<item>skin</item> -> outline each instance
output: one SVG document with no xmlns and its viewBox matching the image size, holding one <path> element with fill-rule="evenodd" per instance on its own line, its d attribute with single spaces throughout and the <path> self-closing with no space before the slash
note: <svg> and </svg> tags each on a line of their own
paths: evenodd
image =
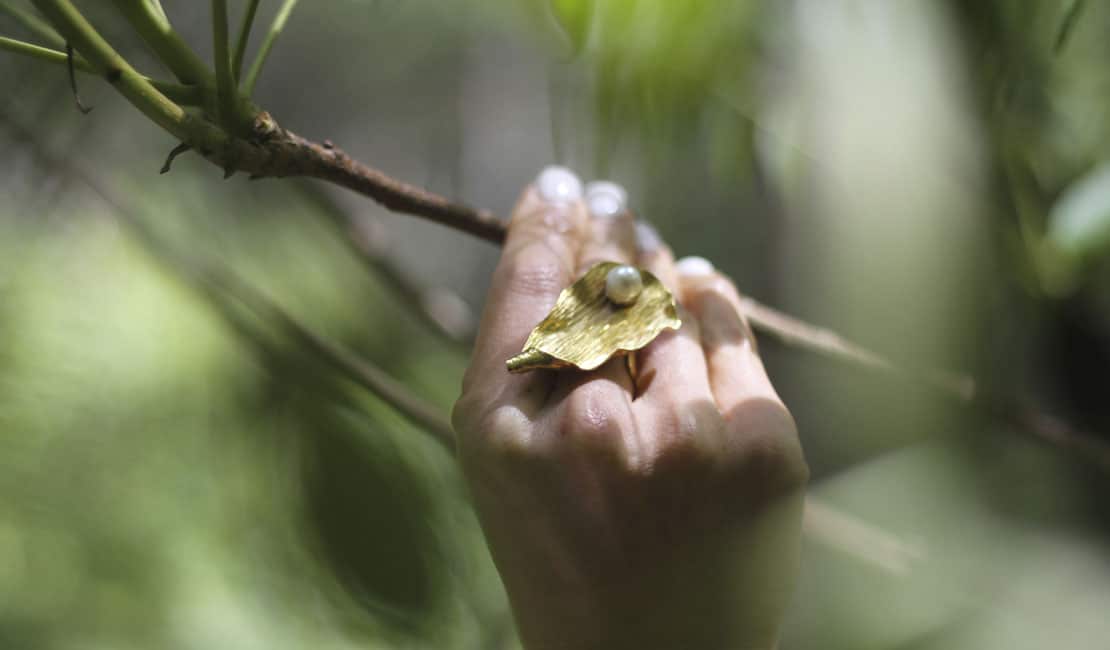
<svg viewBox="0 0 1110 650">
<path fill-rule="evenodd" d="M 581 201 L 548 202 L 529 186 L 515 209 L 502 257 L 494 274 L 473 357 L 453 414 L 460 457 L 491 552 L 507 590 L 522 641 L 528 650 L 657 648 L 712 649 L 773 648 L 796 574 L 803 489 L 808 476 L 794 422 L 765 374 L 750 331 L 738 312 L 739 297 L 731 282 L 716 272 L 679 274 L 670 251 L 660 243 L 637 249 L 633 216 L 590 217 Z M 597 261 L 628 262 L 654 272 L 679 299 L 684 327 L 664 334 L 638 353 L 641 370 L 635 385 L 622 359 L 614 359 L 595 371 L 539 371 L 518 375 L 507 373 L 504 361 L 519 351 L 531 328 L 547 314 L 561 290 Z"/>
</svg>

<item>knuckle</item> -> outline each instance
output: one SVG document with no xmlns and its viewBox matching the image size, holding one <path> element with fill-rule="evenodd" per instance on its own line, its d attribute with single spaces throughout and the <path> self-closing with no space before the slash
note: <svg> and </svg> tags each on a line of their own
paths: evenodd
<svg viewBox="0 0 1110 650">
<path fill-rule="evenodd" d="M 452 413 L 452 420 L 458 434 L 461 448 L 472 454 L 476 452 L 483 456 L 499 458 L 526 458 L 537 454 L 535 439 L 532 433 L 534 427 L 527 415 L 514 406 L 504 405 L 491 408 L 473 407 L 463 398 L 457 402 Z"/>
<path fill-rule="evenodd" d="M 629 447 L 635 434 L 630 411 L 621 407 L 627 399 L 621 388 L 607 380 L 597 379 L 580 385 L 568 395 L 564 403 L 559 424 L 559 436 L 565 448 L 589 458 L 594 465 L 607 467 L 614 476 L 627 476 L 632 468 L 633 461 Z"/>
<path fill-rule="evenodd" d="M 684 408 L 663 408 L 656 418 L 656 428 L 653 436 L 656 441 L 652 454 L 646 459 L 642 469 L 648 473 L 660 476 L 677 475 L 682 476 L 703 475 L 719 462 L 718 454 L 712 441 L 719 440 L 723 425 L 714 409 Z"/>
<path fill-rule="evenodd" d="M 620 424 L 612 406 L 615 402 L 612 392 L 600 380 L 586 383 L 572 391 L 566 399 L 560 428 L 561 433 L 575 436 L 581 439 L 603 441 L 619 434 Z"/>
<path fill-rule="evenodd" d="M 522 457 L 533 456 L 536 450 L 531 433 L 533 429 L 531 421 L 515 407 L 498 407 L 491 411 L 485 420 L 488 424 L 485 428 L 487 445 L 493 453 L 499 456 Z"/>
<path fill-rule="evenodd" d="M 795 422 L 786 407 L 779 402 L 761 400 L 745 409 L 742 425 L 737 433 L 741 441 L 740 462 L 748 479 L 758 482 L 768 497 L 800 489 L 808 482 L 810 473 L 799 439 Z"/>
<path fill-rule="evenodd" d="M 712 442 L 719 439 L 723 427 L 718 417 L 709 417 L 705 414 L 688 410 L 679 417 L 675 431 L 663 448 L 663 453 L 686 466 L 701 469 L 713 466 L 718 460 Z"/>
</svg>

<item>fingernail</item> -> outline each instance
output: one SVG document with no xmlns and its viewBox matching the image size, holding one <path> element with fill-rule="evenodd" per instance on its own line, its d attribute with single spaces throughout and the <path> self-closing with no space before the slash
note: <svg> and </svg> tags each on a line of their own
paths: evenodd
<svg viewBox="0 0 1110 650">
<path fill-rule="evenodd" d="M 536 182 L 537 191 L 544 200 L 554 203 L 563 203 L 575 201 L 582 197 L 582 183 L 574 172 L 562 166 L 547 166 L 538 176 Z"/>
<path fill-rule="evenodd" d="M 586 203 L 591 215 L 598 218 L 609 218 L 614 217 L 623 212 L 627 203 L 627 192 L 618 184 L 606 181 L 593 181 L 586 186 Z"/>
<path fill-rule="evenodd" d="M 654 253 L 662 247 L 663 243 L 662 239 L 654 227 L 647 223 L 642 221 L 638 221 L 635 226 L 636 238 L 638 251 L 642 253 Z"/>
<path fill-rule="evenodd" d="M 705 258 L 696 256 L 684 257 L 676 263 L 676 269 L 679 275 L 693 277 L 711 275 L 714 271 L 714 266 Z"/>
</svg>

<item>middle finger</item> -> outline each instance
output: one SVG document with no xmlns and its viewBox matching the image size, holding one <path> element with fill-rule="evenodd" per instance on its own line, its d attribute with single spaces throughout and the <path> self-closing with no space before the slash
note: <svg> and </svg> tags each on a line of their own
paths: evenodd
<svg viewBox="0 0 1110 650">
<path fill-rule="evenodd" d="M 628 210 L 625 191 L 618 185 L 604 180 L 587 184 L 585 200 L 589 215 L 585 238 L 579 251 L 576 277 L 580 277 L 597 263 L 606 261 L 630 264 L 634 261 L 636 248 L 635 239 L 634 218 Z M 628 403 L 632 396 L 633 383 L 624 358 L 615 356 L 585 378 L 564 376 L 560 380 L 555 396 L 558 400 L 586 383 L 601 382 L 602 386 L 593 386 L 593 390 L 602 390 L 619 403 Z"/>
</svg>

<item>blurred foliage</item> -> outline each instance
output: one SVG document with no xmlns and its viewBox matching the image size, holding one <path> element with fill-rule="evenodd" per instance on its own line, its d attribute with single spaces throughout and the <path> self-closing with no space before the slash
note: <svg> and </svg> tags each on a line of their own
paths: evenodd
<svg viewBox="0 0 1110 650">
<path fill-rule="evenodd" d="M 908 2 L 579 0 L 467 3 L 344 0 L 299 4 L 259 86 L 258 102 L 292 129 L 342 144 L 352 155 L 447 195 L 506 212 L 523 183 L 552 158 L 626 184 L 639 214 L 655 223 L 677 252 L 707 255 L 750 295 L 787 308 L 912 365 L 975 371 L 983 392 L 1081 424 L 1105 443 L 1110 421 L 1110 202 L 1105 167 L 1110 145 L 1110 4 L 1069 0 Z M 84 119 L 73 109 L 64 70 L 2 54 L 0 136 L 6 160 L 0 170 L 0 648 L 512 648 L 506 603 L 452 458 L 383 404 L 333 373 L 271 324 L 221 308 L 139 239 L 82 182 L 43 162 L 35 147 L 67 154 L 101 174 L 181 256 L 229 267 L 307 323 L 384 368 L 447 412 L 458 388 L 467 353 L 440 339 L 352 255 L 319 209 L 285 181 L 219 181 L 219 171 L 186 154 L 167 177 L 155 173 L 173 142 L 92 77 L 79 79 L 83 97 L 97 109 Z M 1103 613 L 1110 607 L 1108 478 L 1084 459 L 892 380 L 859 373 L 770 344 L 762 349 L 773 378 L 798 420 L 821 499 L 897 540 L 901 561 L 884 565 L 889 548 L 853 548 L 852 537 L 808 536 L 800 589 L 782 648 L 992 648 L 1095 647 L 1110 635 Z M 387 237 L 384 254 L 423 284 L 456 292 L 477 309 L 497 251 L 339 193 L 334 198 Z M 85 2 L 104 34 L 148 73 L 162 73 L 110 7 Z M 206 4 L 165 2 L 170 18 L 205 58 L 211 54 Z M 11 137 L 10 123 L 33 127 L 37 144 Z M 31 37 L 0 12 L 0 34 Z M 277 7 L 263 2 L 257 34 Z"/>
<path fill-rule="evenodd" d="M 600 2 L 593 0 L 556 0 L 551 2 L 552 12 L 568 38 L 572 48 L 591 75 L 595 117 L 599 136 L 594 153 L 597 172 L 604 175 L 609 168 L 609 156 L 623 134 L 650 142 L 662 152 L 689 137 L 690 126 L 698 122 L 707 105 L 722 103 L 721 92 L 727 97 L 738 94 L 748 81 L 747 73 L 761 43 L 757 32 L 759 3 L 747 0 L 697 0 L 677 3 L 639 0 Z M 718 127 L 713 138 L 732 152 L 742 143 L 724 136 Z"/>
</svg>

